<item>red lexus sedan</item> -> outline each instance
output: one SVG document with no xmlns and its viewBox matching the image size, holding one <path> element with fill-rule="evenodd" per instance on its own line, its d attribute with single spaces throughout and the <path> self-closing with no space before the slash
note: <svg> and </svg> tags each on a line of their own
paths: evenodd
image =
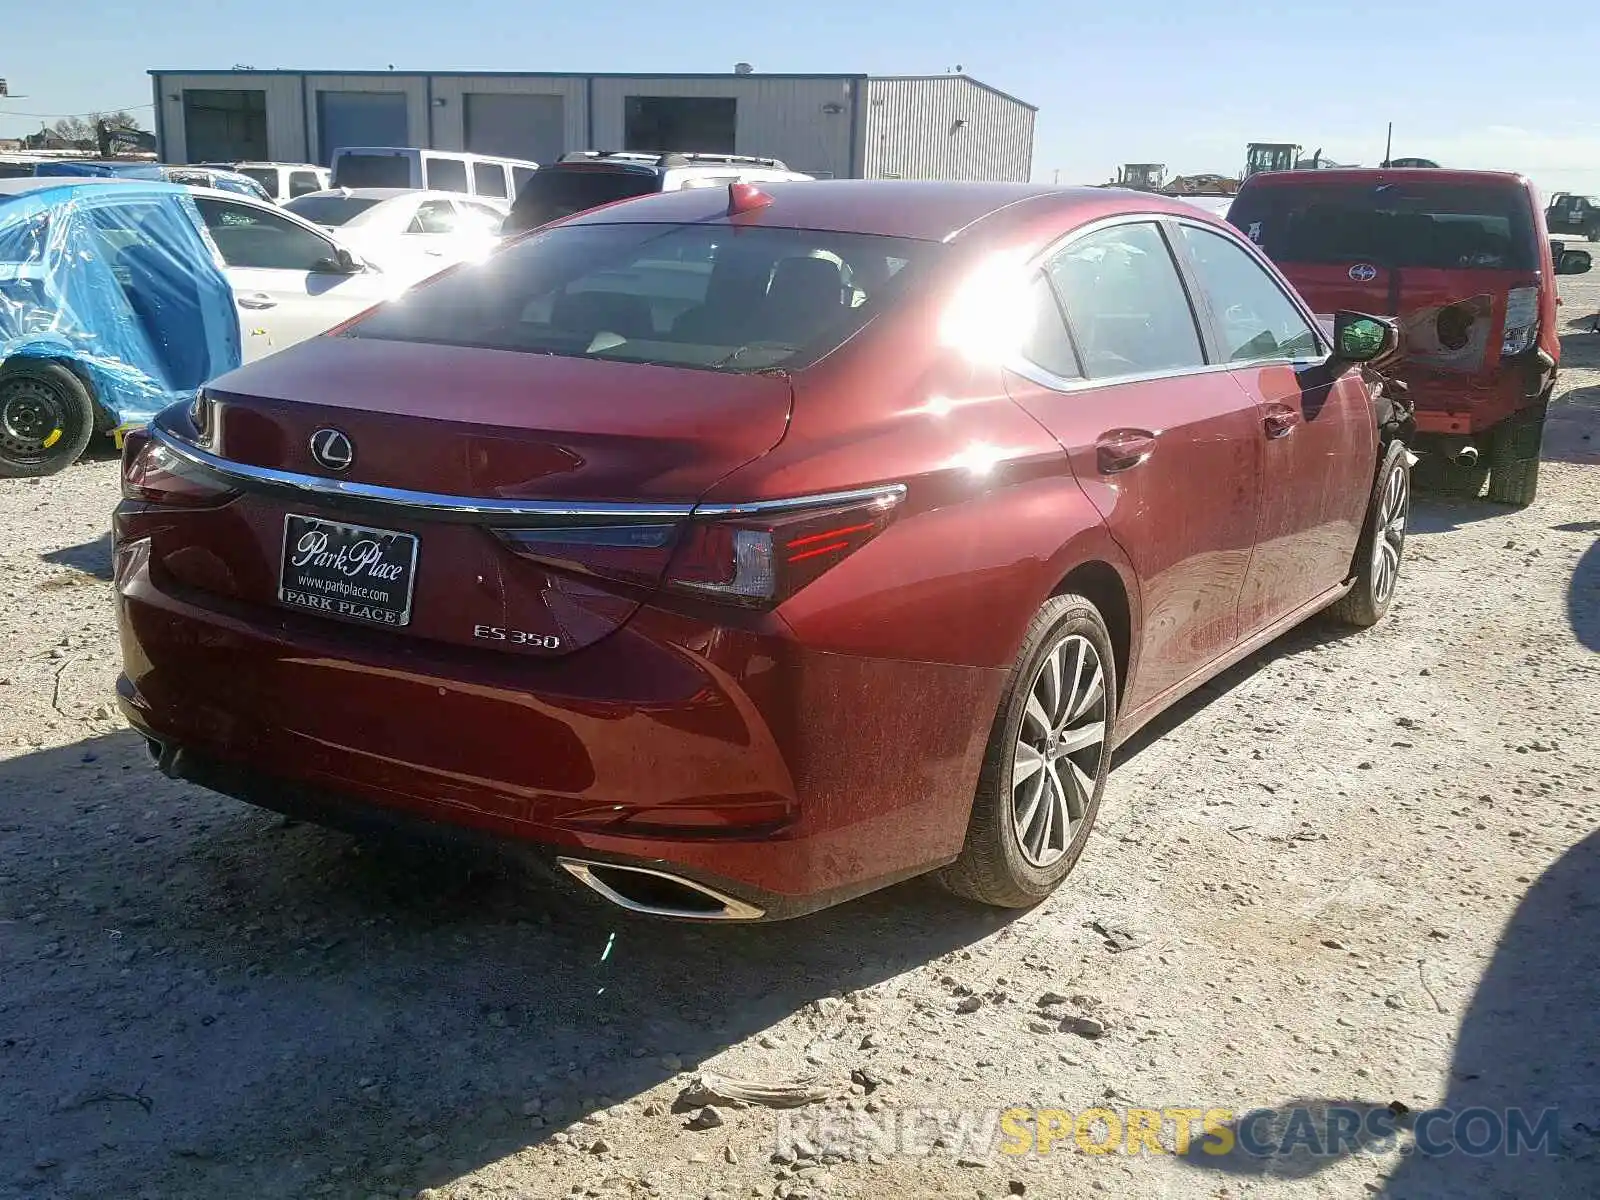
<svg viewBox="0 0 1600 1200">
<path fill-rule="evenodd" d="M 114 556 L 123 656 L 120 703 L 165 772 L 252 802 L 336 826 L 452 830 L 536 853 L 626 909 L 692 919 L 784 918 L 931 870 L 958 893 L 999 906 L 1028 906 L 1052 892 L 1082 853 L 1116 744 L 1188 691 L 1321 608 L 1367 626 L 1391 605 L 1404 546 L 1410 460 L 1363 365 L 1395 351 L 1389 322 L 1344 312 L 1325 327 L 1246 239 L 1192 206 L 1146 194 L 1004 185 L 827 182 L 678 192 L 593 211 L 541 230 L 335 330 L 222 378 L 127 441 Z"/>
</svg>

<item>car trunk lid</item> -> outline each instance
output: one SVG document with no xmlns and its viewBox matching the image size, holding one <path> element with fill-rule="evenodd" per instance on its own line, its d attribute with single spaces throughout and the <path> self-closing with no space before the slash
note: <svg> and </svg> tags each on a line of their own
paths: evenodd
<svg viewBox="0 0 1600 1200">
<path fill-rule="evenodd" d="M 699 497 L 720 478 L 771 448 L 784 434 L 792 396 L 783 374 L 733 374 L 407 342 L 324 337 L 210 384 L 203 433 L 194 448 L 240 484 L 245 495 L 210 516 L 186 523 L 164 565 L 184 582 L 254 602 L 387 628 L 399 635 L 546 653 L 581 649 L 625 622 L 664 571 L 681 525 Z M 633 588 L 585 577 L 584 565 L 597 554 Z M 581 550 L 565 558 L 558 550 L 569 538 Z"/>
</svg>

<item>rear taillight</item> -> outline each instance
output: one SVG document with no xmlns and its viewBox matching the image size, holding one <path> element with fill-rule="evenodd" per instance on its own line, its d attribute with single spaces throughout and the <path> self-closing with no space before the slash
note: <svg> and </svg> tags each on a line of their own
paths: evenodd
<svg viewBox="0 0 1600 1200">
<path fill-rule="evenodd" d="M 691 523 L 668 569 L 666 584 L 674 590 L 758 606 L 773 605 L 790 596 L 872 540 L 889 524 L 901 496 L 896 490 L 863 502 L 763 517 L 735 515 L 697 519 Z"/>
<path fill-rule="evenodd" d="M 1538 288 L 1531 286 L 1510 289 L 1507 294 L 1502 351 L 1503 356 L 1512 356 L 1524 353 L 1532 346 L 1538 335 Z"/>
<path fill-rule="evenodd" d="M 184 459 L 152 437 L 146 429 L 132 430 L 124 437 L 122 463 L 122 495 L 126 500 L 176 507 L 208 507 L 222 504 L 238 495 L 238 490 L 228 486 L 211 473 Z"/>
<path fill-rule="evenodd" d="M 872 540 L 888 525 L 904 492 L 898 486 L 860 500 L 802 507 L 714 506 L 678 524 L 654 523 L 611 524 L 495 530 L 497 538 L 519 555 L 564 571 L 639 586 L 662 584 L 677 592 L 759 607 L 776 605 Z"/>
</svg>

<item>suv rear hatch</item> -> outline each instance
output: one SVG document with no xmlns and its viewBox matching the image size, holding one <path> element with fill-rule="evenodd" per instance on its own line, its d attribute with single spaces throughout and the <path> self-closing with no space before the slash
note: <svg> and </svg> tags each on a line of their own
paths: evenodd
<svg viewBox="0 0 1600 1200">
<path fill-rule="evenodd" d="M 1405 335 L 1407 374 L 1435 372 L 1487 381 L 1501 372 L 1501 358 L 1526 353 L 1537 341 L 1540 246 L 1526 191 L 1514 182 L 1376 177 L 1369 181 L 1321 178 L 1306 171 L 1306 178 L 1279 178 L 1242 189 L 1227 219 L 1264 249 L 1319 314 L 1351 309 L 1398 317 Z"/>
</svg>

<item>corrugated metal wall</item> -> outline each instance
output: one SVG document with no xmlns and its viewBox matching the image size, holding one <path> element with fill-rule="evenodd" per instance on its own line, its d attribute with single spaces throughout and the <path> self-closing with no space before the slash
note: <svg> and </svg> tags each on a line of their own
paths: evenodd
<svg viewBox="0 0 1600 1200">
<path fill-rule="evenodd" d="M 866 84 L 866 126 L 863 173 L 869 179 L 889 178 L 1026 182 L 1031 178 L 1034 110 L 960 76 L 925 79 L 869 79 Z"/>
<path fill-rule="evenodd" d="M 775 78 L 729 76 L 713 78 L 595 78 L 593 84 L 593 148 L 620 149 L 624 145 L 625 101 L 628 96 L 687 96 L 731 98 L 737 101 L 736 153 L 777 157 L 797 171 L 843 177 L 851 175 L 851 80 L 839 78 Z"/>
<path fill-rule="evenodd" d="M 792 77 L 770 76 L 645 77 L 506 75 L 405 75 L 386 73 L 314 75 L 262 71 L 155 75 L 163 158 L 175 162 L 187 161 L 182 96 L 184 89 L 257 90 L 264 94 L 270 159 L 311 162 L 326 157 L 318 143 L 317 92 L 404 92 L 410 145 L 446 149 L 466 149 L 466 97 L 471 94 L 550 95 L 561 96 L 565 150 L 623 147 L 627 96 L 723 96 L 737 101 L 736 151 L 781 158 L 797 170 L 833 177 L 1026 180 L 1031 176 L 1034 112 L 1025 105 L 960 76 L 926 78 Z"/>
</svg>

